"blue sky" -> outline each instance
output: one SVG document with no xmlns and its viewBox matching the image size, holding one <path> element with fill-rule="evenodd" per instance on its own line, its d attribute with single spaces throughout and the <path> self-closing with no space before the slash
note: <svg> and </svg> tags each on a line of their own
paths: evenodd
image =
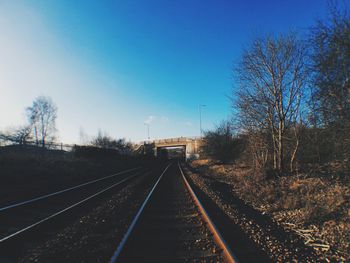
<svg viewBox="0 0 350 263">
<path fill-rule="evenodd" d="M 143 122 L 150 123 L 150 134 L 152 138 L 161 138 L 199 135 L 199 121 L 198 104 L 208 105 L 203 110 L 203 129 L 210 129 L 231 114 L 229 97 L 232 90 L 232 67 L 239 58 L 243 47 L 256 35 L 296 30 L 303 34 L 307 33 L 307 28 L 314 24 L 316 18 L 326 16 L 326 0 L 263 1 L 235 0 L 172 0 L 123 1 L 111 0 L 91 1 L 1 0 L 0 5 L 0 130 L 22 124 L 26 121 L 24 110 L 39 95 L 50 96 L 58 107 L 57 125 L 59 140 L 70 143 L 79 142 L 79 132 L 92 136 L 100 129 L 115 137 L 139 141 L 147 138 L 147 129 Z"/>
</svg>

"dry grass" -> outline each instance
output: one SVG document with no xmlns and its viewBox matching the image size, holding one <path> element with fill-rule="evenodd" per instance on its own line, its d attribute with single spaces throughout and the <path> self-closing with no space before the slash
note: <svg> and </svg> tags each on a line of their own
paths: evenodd
<svg viewBox="0 0 350 263">
<path fill-rule="evenodd" d="M 298 176 L 290 176 L 275 178 L 269 178 L 263 173 L 254 171 L 248 167 L 233 165 L 211 165 L 210 161 L 206 160 L 197 161 L 193 165 L 209 174 L 219 180 L 223 180 L 232 185 L 233 191 L 245 201 L 257 209 L 261 211 L 269 214 L 283 224 L 291 224 L 301 228 L 307 229 L 313 227 L 317 230 L 315 234 L 326 243 L 331 245 L 335 250 L 340 250 L 346 254 L 350 254 L 350 187 L 349 180 L 344 180 L 344 175 L 341 180 L 333 175 L 329 177 L 306 174 Z"/>
</svg>

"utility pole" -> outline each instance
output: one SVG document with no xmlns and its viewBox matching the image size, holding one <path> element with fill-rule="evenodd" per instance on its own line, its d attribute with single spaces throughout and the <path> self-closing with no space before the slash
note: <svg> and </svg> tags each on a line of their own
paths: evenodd
<svg viewBox="0 0 350 263">
<path fill-rule="evenodd" d="M 200 124 L 200 138 L 202 138 L 202 107 L 204 107 L 207 105 L 199 104 L 199 110 Z"/>
</svg>

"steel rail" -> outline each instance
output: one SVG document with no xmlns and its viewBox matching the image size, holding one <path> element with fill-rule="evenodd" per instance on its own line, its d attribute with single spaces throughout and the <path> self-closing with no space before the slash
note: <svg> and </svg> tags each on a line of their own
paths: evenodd
<svg viewBox="0 0 350 263">
<path fill-rule="evenodd" d="M 141 167 L 136 167 L 138 168 L 134 168 L 126 170 L 101 178 L 87 182 L 68 188 L 48 194 L 17 203 L 3 207 L 0 208 L 0 212 L 16 207 L 31 203 L 37 201 L 63 193 L 69 191 L 80 188 L 87 185 L 91 184 L 113 177 L 133 171 L 141 169 Z"/>
<path fill-rule="evenodd" d="M 18 235 L 32 228 L 49 220 L 73 208 L 97 196 L 111 189 L 112 188 L 117 186 L 125 182 L 130 180 L 139 175 L 139 173 L 137 173 L 125 178 L 118 182 L 113 184 L 110 186 L 84 199 L 57 212 L 26 227 L 0 239 L 0 244 L 5 241 Z M 143 174 L 146 175 L 150 173 L 150 172 Z"/>
<path fill-rule="evenodd" d="M 225 262 L 234 263 L 238 263 L 237 259 L 232 252 L 219 232 L 217 228 L 211 219 L 196 195 L 192 189 L 184 174 L 179 162 L 178 166 L 182 176 L 186 189 L 190 194 L 192 199 L 199 211 L 203 220 L 205 221 L 207 226 L 209 230 L 213 235 L 214 242 L 222 249 L 222 255 Z M 127 241 L 131 235 L 134 230 L 136 225 L 151 197 L 163 176 L 171 164 L 169 164 L 165 169 L 156 182 L 144 201 L 141 207 L 134 218 L 122 240 L 119 244 L 116 250 L 111 258 L 110 263 L 114 263 L 118 262 L 119 257 L 121 254 L 125 246 Z"/>
<path fill-rule="evenodd" d="M 178 166 L 182 175 L 183 181 L 184 179 L 185 184 L 193 199 L 201 214 L 202 214 L 202 218 L 206 221 L 207 225 L 212 233 L 215 241 L 223 251 L 223 256 L 225 261 L 227 262 L 234 263 L 238 263 L 238 260 L 234 255 L 228 246 L 215 225 L 207 212 L 204 208 L 199 199 L 194 192 L 184 174 L 179 162 L 178 161 Z"/>
<path fill-rule="evenodd" d="M 164 170 L 156 182 L 153 187 L 150 191 L 145 200 L 141 206 L 129 227 L 125 235 L 124 235 L 122 240 L 119 244 L 117 248 L 110 261 L 110 263 L 114 263 L 117 262 L 118 258 L 124 247 L 129 237 L 133 231 L 135 226 L 139 219 L 143 211 L 159 182 L 167 170 L 172 164 L 171 162 Z"/>
</svg>

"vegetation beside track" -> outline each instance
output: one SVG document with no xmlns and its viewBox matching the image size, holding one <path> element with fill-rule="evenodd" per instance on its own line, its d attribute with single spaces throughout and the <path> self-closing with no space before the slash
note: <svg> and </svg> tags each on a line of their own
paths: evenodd
<svg viewBox="0 0 350 263">
<path fill-rule="evenodd" d="M 326 167 L 322 168 L 323 173 L 311 174 L 301 174 L 297 177 L 291 176 L 273 177 L 269 178 L 248 167 L 240 165 L 225 165 L 205 160 L 199 160 L 191 163 L 191 167 L 196 171 L 196 182 L 200 181 L 202 186 L 212 193 L 216 201 L 221 200 L 223 196 L 232 199 L 241 200 L 243 205 L 247 205 L 261 214 L 270 218 L 288 233 L 298 236 L 304 244 L 314 249 L 320 259 L 327 260 L 343 261 L 350 259 L 350 220 L 350 191 L 349 182 L 344 182 L 344 177 L 333 174 L 327 176 Z"/>
<path fill-rule="evenodd" d="M 73 186 L 77 184 L 108 175 L 125 169 L 152 164 L 152 158 L 139 157 L 122 155 L 116 151 L 103 149 L 95 147 L 76 147 L 71 152 L 46 149 L 28 146 L 13 145 L 0 148 L 0 161 L 1 173 L 0 178 L 1 182 L 0 187 L 0 204 L 3 205 L 16 201 L 32 197 Z"/>
</svg>

